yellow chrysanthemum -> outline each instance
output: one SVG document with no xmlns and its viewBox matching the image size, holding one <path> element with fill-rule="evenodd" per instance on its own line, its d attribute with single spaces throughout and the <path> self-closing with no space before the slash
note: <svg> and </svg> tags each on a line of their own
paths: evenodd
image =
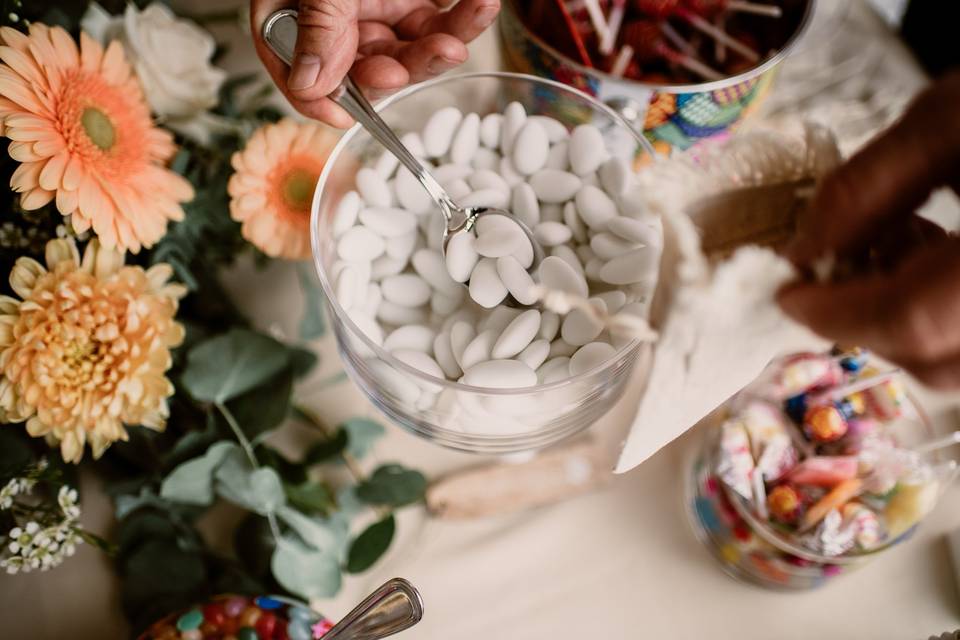
<svg viewBox="0 0 960 640">
<path fill-rule="evenodd" d="M 329 154 L 338 138 L 332 130 L 315 123 L 299 123 L 291 119 L 284 119 L 277 123 L 263 126 L 251 136 L 244 149 L 233 155 L 232 164 L 236 172 L 228 183 L 231 216 L 242 224 L 242 233 L 245 238 L 269 256 L 300 260 L 310 257 L 310 207 L 315 186 Z"/>
<path fill-rule="evenodd" d="M 0 28 L 0 133 L 10 139 L 9 156 L 22 163 L 11 177 L 11 187 L 21 194 L 21 206 L 30 211 L 55 200 L 60 213 L 71 218 L 72 227 L 79 233 L 92 228 L 105 247 L 136 252 L 157 242 L 164 235 L 169 220 L 181 220 L 184 214 L 181 203 L 193 198 L 193 189 L 187 180 L 163 166 L 177 150 L 169 133 L 153 126 L 138 80 L 125 59 L 121 45 L 114 40 L 106 49 L 81 32 L 79 47 L 64 29 L 33 23 L 28 36 L 8 27 Z"/>
<path fill-rule="evenodd" d="M 184 329 L 174 320 L 179 300 L 186 292 L 184 286 L 168 282 L 173 270 L 163 263 L 147 269 L 124 265 L 123 255 L 100 246 L 96 240 L 89 242 L 82 260 L 72 239 L 56 239 L 46 245 L 46 268 L 31 258 L 19 258 L 10 274 L 10 286 L 22 300 L 0 295 L 0 422 L 25 422 L 29 434 L 59 444 L 64 460 L 77 463 L 82 457 L 85 444 L 89 442 L 96 458 L 113 442 L 127 439 L 124 423 L 163 430 L 168 413 L 167 399 L 175 390 L 164 374 L 171 364 L 170 349 L 183 341 Z"/>
</svg>

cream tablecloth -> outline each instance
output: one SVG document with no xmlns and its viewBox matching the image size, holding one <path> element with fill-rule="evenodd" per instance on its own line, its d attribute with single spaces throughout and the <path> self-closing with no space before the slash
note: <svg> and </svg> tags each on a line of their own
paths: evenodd
<svg viewBox="0 0 960 640">
<path fill-rule="evenodd" d="M 837 639 L 854 637 L 896 640 L 914 640 L 960 626 L 960 598 L 943 535 L 960 527 L 960 488 L 954 487 L 914 539 L 826 589 L 812 593 L 786 594 L 768 592 L 731 581 L 694 537 L 685 519 L 682 478 L 686 462 L 702 434 L 694 428 L 633 472 L 617 478 L 604 490 L 536 511 L 478 521 L 454 522 L 431 520 L 418 510 L 408 510 L 401 518 L 399 539 L 387 557 L 368 574 L 348 580 L 338 599 L 316 604 L 332 618 L 344 614 L 360 597 L 388 577 L 405 576 L 421 588 L 427 606 L 424 622 L 403 638 L 546 640 L 578 637 L 609 640 L 640 638 Z M 80 638 L 94 640 L 125 637 L 126 628 L 118 606 L 118 585 L 106 560 L 92 548 L 82 547 L 75 558 L 53 573 L 0 578 L 0 638 L 25 639 Z M 856 78 L 863 86 L 851 87 L 851 81 L 816 91 L 805 101 L 773 101 L 768 112 L 790 118 L 799 110 L 831 122 L 842 122 L 845 147 L 855 148 L 925 82 L 924 77 L 897 40 L 859 2 L 837 1 L 852 8 L 852 17 L 825 40 L 837 44 L 855 30 L 883 52 L 878 61 Z M 227 277 L 240 299 L 262 326 L 292 334 L 300 311 L 294 272 L 277 265 L 262 274 L 244 266 Z M 298 392 L 332 421 L 375 411 L 349 382 L 322 390 L 317 383 L 340 368 L 330 340 L 319 344 L 323 367 Z M 376 451 L 377 460 L 400 460 L 436 474 L 477 463 L 477 458 L 441 450 L 394 428 Z M 99 532 L 109 527 L 111 508 L 93 477 L 84 477 L 83 524 Z M 598 433 L 617 431 L 631 419 L 640 389 L 635 383 L 624 399 L 594 427 Z M 782 86 L 797 88 L 823 53 L 820 46 L 807 48 L 784 70 Z M 234 71 L 257 68 L 240 30 L 228 27 L 217 34 L 238 43 L 226 64 Z M 236 515 L 228 507 L 211 514 L 202 525 L 214 545 L 226 546 L 222 525 Z M 473 46 L 472 68 L 490 68 L 496 65 L 495 41 L 491 34 Z M 931 206 L 930 215 L 955 225 L 960 213 L 955 200 L 941 195 Z M 950 398 L 932 398 L 929 404 L 946 429 L 958 420 Z M 307 436 L 293 428 L 278 434 L 279 446 L 294 448 Z M 204 10 L 233 3 L 204 3 Z M 863 106 L 864 88 L 874 92 Z"/>
</svg>

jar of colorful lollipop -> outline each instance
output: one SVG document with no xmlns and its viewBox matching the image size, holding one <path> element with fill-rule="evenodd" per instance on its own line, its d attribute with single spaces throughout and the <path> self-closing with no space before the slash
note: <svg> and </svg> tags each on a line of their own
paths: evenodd
<svg viewBox="0 0 960 640">
<path fill-rule="evenodd" d="M 687 149 L 704 140 L 727 134 L 756 108 L 769 89 L 779 64 L 806 32 L 817 0 L 504 0 L 500 26 L 504 65 L 510 70 L 542 76 L 577 87 L 619 111 L 637 130 L 641 129 L 660 154 Z"/>
<path fill-rule="evenodd" d="M 803 353 L 775 360 L 757 380 L 722 407 L 688 473 L 688 511 L 695 532 L 731 575 L 762 586 L 781 589 L 807 589 L 816 587 L 907 539 L 931 510 L 956 471 L 956 460 L 943 460 L 946 447 L 956 442 L 956 435 L 935 439 L 929 422 L 906 391 L 901 374 L 878 363 L 868 353 L 855 349 L 825 354 Z"/>
</svg>

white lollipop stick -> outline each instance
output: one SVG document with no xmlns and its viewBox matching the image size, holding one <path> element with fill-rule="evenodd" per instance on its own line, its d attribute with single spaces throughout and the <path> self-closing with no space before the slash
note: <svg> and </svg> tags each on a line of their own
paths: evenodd
<svg viewBox="0 0 960 640">
<path fill-rule="evenodd" d="M 731 49 L 739 53 L 751 61 L 759 61 L 759 54 L 754 49 L 730 36 L 725 32 L 717 28 L 701 17 L 691 12 L 684 10 L 676 14 L 689 22 L 693 27 L 718 41 L 722 42 Z"/>
<path fill-rule="evenodd" d="M 622 78 L 628 67 L 630 62 L 634 55 L 634 49 L 628 44 L 622 47 L 611 68 L 611 75 Z"/>
<path fill-rule="evenodd" d="M 607 20 L 607 30 L 600 44 L 600 52 L 605 55 L 609 55 L 613 52 L 622 24 L 625 13 L 625 0 L 615 0 Z"/>
<path fill-rule="evenodd" d="M 726 61 L 727 55 L 727 48 L 725 44 L 718 40 L 715 40 L 715 57 L 717 62 L 722 64 Z M 718 14 L 715 19 L 715 26 L 719 29 L 725 31 L 726 29 L 726 14 Z"/>
<path fill-rule="evenodd" d="M 691 43 L 677 32 L 669 23 L 664 21 L 659 23 L 659 27 L 665 38 L 681 52 L 689 56 L 695 56 L 696 50 Z"/>
<path fill-rule="evenodd" d="M 607 36 L 608 28 L 607 23 L 600 6 L 598 0 L 584 0 L 584 4 L 593 27 L 602 42 Z"/>
<path fill-rule="evenodd" d="M 731 0 L 726 4 L 726 8 L 731 11 L 747 13 L 769 17 L 778 18 L 782 17 L 782 9 L 778 6 L 774 5 L 757 3 L 738 0 Z"/>
</svg>

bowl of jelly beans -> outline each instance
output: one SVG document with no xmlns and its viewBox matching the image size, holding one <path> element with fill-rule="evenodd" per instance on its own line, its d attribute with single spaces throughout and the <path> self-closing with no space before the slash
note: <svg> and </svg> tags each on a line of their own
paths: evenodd
<svg viewBox="0 0 960 640">
<path fill-rule="evenodd" d="M 773 589 L 795 590 L 815 588 L 873 558 L 910 537 L 956 474 L 956 460 L 943 460 L 944 445 L 954 439 L 934 440 L 930 422 L 907 392 L 900 373 L 874 361 L 869 354 L 855 349 L 830 353 L 801 353 L 775 360 L 757 380 L 727 402 L 707 427 L 707 436 L 689 468 L 687 480 L 687 511 L 695 533 L 731 575 L 748 582 Z"/>
<path fill-rule="evenodd" d="M 153 624 L 140 636 L 138 640 L 308 640 L 320 638 L 333 626 L 331 622 L 305 605 L 295 600 L 280 596 L 261 596 L 221 595 L 207 602 L 170 615 Z"/>
<path fill-rule="evenodd" d="M 727 0 L 584 0 L 576 3 L 547 0 L 506 0 L 500 23 L 504 65 L 511 70 L 551 78 L 577 87 L 617 109 L 663 153 L 690 148 L 702 140 L 726 134 L 758 107 L 775 77 L 777 67 L 806 33 L 814 12 L 815 0 L 758 0 L 750 2 Z"/>
</svg>

